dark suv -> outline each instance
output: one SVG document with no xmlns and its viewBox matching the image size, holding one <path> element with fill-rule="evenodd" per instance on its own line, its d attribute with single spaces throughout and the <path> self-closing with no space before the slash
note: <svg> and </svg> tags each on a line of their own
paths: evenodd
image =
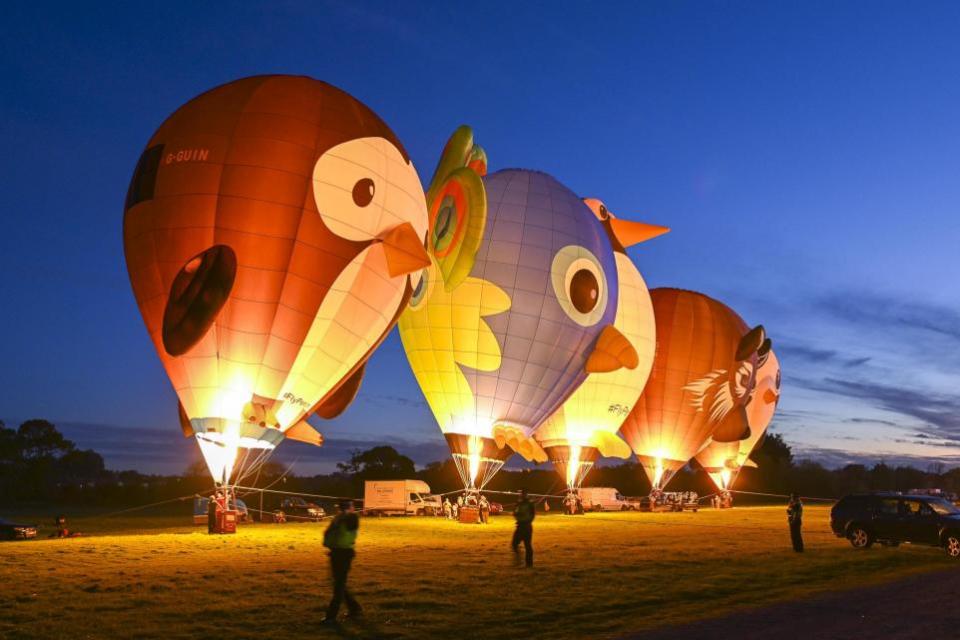
<svg viewBox="0 0 960 640">
<path fill-rule="evenodd" d="M 875 542 L 890 546 L 896 546 L 902 542 L 943 547 L 950 557 L 960 558 L 960 509 L 944 499 L 932 496 L 884 494 L 846 495 L 831 510 L 831 527 L 836 536 L 847 538 L 855 548 L 868 548 Z"/>
</svg>

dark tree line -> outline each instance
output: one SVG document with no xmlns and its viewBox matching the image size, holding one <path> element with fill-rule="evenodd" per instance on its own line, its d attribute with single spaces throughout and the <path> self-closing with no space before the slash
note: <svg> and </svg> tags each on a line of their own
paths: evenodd
<svg viewBox="0 0 960 640">
<path fill-rule="evenodd" d="M 0 423 L 0 504 L 31 503 L 126 506 L 166 500 L 210 491 L 212 484 L 203 461 L 194 463 L 180 476 L 145 475 L 134 471 L 112 471 L 105 469 L 103 458 L 96 451 L 79 449 L 46 420 L 29 420 L 13 430 Z M 880 462 L 870 466 L 855 464 L 832 470 L 810 461 L 796 461 L 788 444 L 777 433 L 767 437 L 752 457 L 758 468 L 744 468 L 736 487 L 740 491 L 782 495 L 794 491 L 806 496 L 833 498 L 852 492 L 938 488 L 960 494 L 960 468 L 947 471 L 936 464 L 925 470 L 903 466 L 893 467 Z M 413 460 L 388 446 L 379 446 L 363 451 L 356 451 L 331 474 L 297 477 L 275 462 L 263 465 L 255 484 L 285 492 L 361 497 L 365 479 L 423 479 L 435 493 L 457 491 L 462 484 L 452 459 L 430 463 L 418 471 Z M 505 469 L 496 475 L 486 489 L 511 493 L 522 488 L 537 494 L 561 494 L 566 486 L 549 464 L 524 470 Z M 634 461 L 596 466 L 587 477 L 586 485 L 615 487 L 627 496 L 646 495 L 651 488 L 642 469 Z M 668 486 L 670 490 L 693 490 L 705 495 L 714 491 L 707 475 L 693 464 L 680 471 Z M 272 508 L 281 496 L 268 494 L 264 506 Z M 742 495 L 738 503 L 764 499 Z M 172 510 L 185 508 L 174 504 Z"/>
</svg>

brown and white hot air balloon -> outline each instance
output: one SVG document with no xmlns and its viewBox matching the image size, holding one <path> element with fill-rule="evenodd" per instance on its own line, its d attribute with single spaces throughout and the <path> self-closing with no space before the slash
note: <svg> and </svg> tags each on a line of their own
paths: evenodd
<svg viewBox="0 0 960 640">
<path fill-rule="evenodd" d="M 401 142 L 378 116 L 352 96 L 328 84 L 307 77 L 263 76 L 240 79 L 211 90 L 181 106 L 154 133 L 142 154 L 129 187 L 124 216 L 125 255 L 133 291 L 150 336 L 179 399 L 184 435 L 195 436 L 216 481 L 229 483 L 239 451 L 269 451 L 286 436 L 319 445 L 321 436 L 304 420 L 315 411 L 329 418 L 343 410 L 356 393 L 366 360 L 396 322 L 429 259 L 424 248 L 428 217 L 419 178 Z"/>
<path fill-rule="evenodd" d="M 761 360 L 758 352 L 766 338 L 763 326 L 749 328 L 738 315 L 725 305 L 703 294 L 677 289 L 652 289 L 651 294 L 656 322 L 657 348 L 651 374 L 643 393 L 619 431 L 640 461 L 654 489 L 662 489 L 674 474 L 701 450 L 709 441 L 732 442 L 748 437 L 750 432 L 745 408 L 754 390 L 756 369 Z"/>
</svg>

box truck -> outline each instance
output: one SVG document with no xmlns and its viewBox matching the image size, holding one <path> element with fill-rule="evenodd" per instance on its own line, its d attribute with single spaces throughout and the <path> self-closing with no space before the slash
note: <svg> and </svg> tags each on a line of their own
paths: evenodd
<svg viewBox="0 0 960 640">
<path fill-rule="evenodd" d="M 430 494 L 430 488 L 425 482 L 418 480 L 373 480 L 364 482 L 364 512 L 368 515 L 439 515 L 442 511 L 442 497 Z"/>
<path fill-rule="evenodd" d="M 617 489 L 609 487 L 582 487 L 577 490 L 583 503 L 583 507 L 585 511 L 622 511 L 635 509 L 636 505 L 626 499 Z"/>
</svg>

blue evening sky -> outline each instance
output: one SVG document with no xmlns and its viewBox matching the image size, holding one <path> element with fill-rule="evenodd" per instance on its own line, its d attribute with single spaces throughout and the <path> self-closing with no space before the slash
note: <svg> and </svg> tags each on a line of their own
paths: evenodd
<svg viewBox="0 0 960 640">
<path fill-rule="evenodd" d="M 121 239 L 122 202 L 134 164 L 151 133 L 177 106 L 208 88 L 249 74 L 278 73 L 308 74 L 341 87 L 372 107 L 397 132 L 426 180 L 448 134 L 460 123 L 471 124 L 493 168 L 524 167 L 545 170 L 582 195 L 598 196 L 622 216 L 671 226 L 673 233 L 630 251 L 651 285 L 698 289 L 731 304 L 749 323 L 765 323 L 784 367 L 784 396 L 774 426 L 800 454 L 835 465 L 849 460 L 960 464 L 960 178 L 960 6 L 955 3 L 830 2 L 378 3 L 52 3 L 6 5 L 0 31 L 2 173 L 0 255 L 0 416 L 10 425 L 31 417 L 49 417 L 79 443 L 105 452 L 109 466 L 179 472 L 193 454 L 179 434 L 174 395 L 148 340 L 127 281 Z M 301 473 L 328 469 L 352 448 L 390 441 L 422 463 L 445 456 L 445 445 L 422 399 L 394 332 L 375 356 L 356 404 L 336 421 L 320 425 L 330 444 L 318 452 L 287 442 L 282 459 L 296 460 Z"/>
</svg>

